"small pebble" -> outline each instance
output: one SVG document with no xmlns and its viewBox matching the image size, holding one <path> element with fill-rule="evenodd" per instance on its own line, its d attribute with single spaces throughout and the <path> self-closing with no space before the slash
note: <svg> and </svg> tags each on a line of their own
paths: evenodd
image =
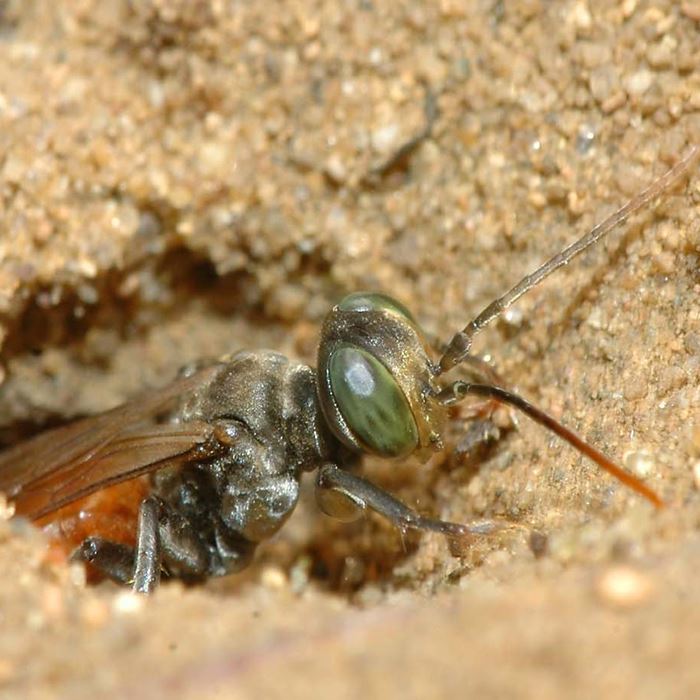
<svg viewBox="0 0 700 700">
<path fill-rule="evenodd" d="M 58 620 L 64 617 L 65 611 L 65 602 L 62 589 L 56 585 L 50 585 L 45 588 L 42 594 L 41 605 L 45 618 L 52 620 Z"/>
<path fill-rule="evenodd" d="M 109 617 L 109 610 L 106 603 L 96 598 L 91 598 L 86 600 L 81 609 L 80 614 L 82 620 L 87 626 L 95 628 L 103 626 L 107 621 Z"/>
<path fill-rule="evenodd" d="M 8 659 L 0 658 L 0 684 L 7 683 L 15 677 L 16 673 L 16 667 L 14 663 Z"/>
<path fill-rule="evenodd" d="M 548 551 L 548 539 L 546 535 L 537 531 L 532 531 L 529 540 L 529 546 L 536 559 L 539 559 L 546 555 Z"/>
<path fill-rule="evenodd" d="M 389 153 L 397 141 L 399 133 L 399 126 L 395 123 L 376 129 L 371 136 L 372 144 L 376 151 L 383 154 Z"/>
<path fill-rule="evenodd" d="M 267 566 L 261 571 L 260 582 L 264 587 L 270 590 L 282 590 L 288 586 L 288 578 L 285 572 L 280 568 L 276 566 Z"/>
<path fill-rule="evenodd" d="M 654 74 L 647 70 L 641 70 L 631 74 L 624 82 L 624 86 L 630 96 L 639 96 L 647 91 L 653 83 L 654 79 Z"/>
<path fill-rule="evenodd" d="M 143 609 L 144 603 L 144 597 L 129 591 L 125 591 L 119 593 L 115 598 L 113 602 L 113 609 L 115 613 L 127 615 L 131 615 L 139 612 Z"/>
<path fill-rule="evenodd" d="M 629 566 L 612 566 L 600 576 L 596 583 L 596 591 L 604 602 L 620 608 L 634 608 L 648 601 L 652 595 L 654 587 L 652 582 L 648 576 Z"/>
<path fill-rule="evenodd" d="M 700 455 L 700 424 L 696 424 L 691 428 L 691 432 L 690 436 L 691 447 L 694 453 Z"/>
<path fill-rule="evenodd" d="M 69 564 L 68 571 L 68 578 L 72 585 L 83 589 L 87 584 L 87 574 L 85 566 L 82 562 L 73 562 Z"/>
<path fill-rule="evenodd" d="M 695 21 L 700 22 L 700 2 L 686 2 L 681 4 L 681 13 L 690 19 Z"/>
<path fill-rule="evenodd" d="M 637 376 L 632 376 L 622 384 L 622 389 L 625 400 L 630 401 L 640 400 L 646 396 L 648 392 L 648 387 L 644 378 Z"/>
<path fill-rule="evenodd" d="M 6 497 L 3 493 L 0 493 L 0 520 L 8 520 L 12 518 L 15 512 L 15 508 L 14 503 L 8 501 Z"/>
<path fill-rule="evenodd" d="M 635 450 L 625 453 L 623 459 L 625 466 L 637 476 L 641 478 L 647 477 L 653 473 L 655 463 L 652 454 L 646 450 Z"/>
<path fill-rule="evenodd" d="M 693 474 L 695 487 L 700 491 L 700 461 L 696 461 L 693 466 Z"/>
</svg>

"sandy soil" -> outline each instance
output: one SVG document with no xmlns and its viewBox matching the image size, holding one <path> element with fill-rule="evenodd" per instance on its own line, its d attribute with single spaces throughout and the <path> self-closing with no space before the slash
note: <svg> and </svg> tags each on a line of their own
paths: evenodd
<svg viewBox="0 0 700 700">
<path fill-rule="evenodd" d="M 371 288 L 395 294 L 443 342 L 494 297 L 669 167 L 691 142 L 700 143 L 700 5 L 696 2 L 418 2 L 238 3 L 219 0 L 64 1 L 0 0 L 0 332 L 2 340 L 1 435 L 5 445 L 53 424 L 115 405 L 146 387 L 163 385 L 189 360 L 246 347 L 272 347 L 312 363 L 322 316 L 345 292 Z M 440 458 L 423 467 L 367 460 L 365 473 L 420 509 L 455 520 L 497 515 L 521 524 L 522 531 L 476 543 L 458 558 L 439 537 L 403 539 L 377 519 L 344 526 L 318 516 L 309 498 L 244 576 L 192 589 L 167 584 L 151 600 L 137 599 L 109 584 L 86 588 L 81 570 L 47 560 L 45 541 L 35 530 L 13 519 L 0 522 L 0 696 L 9 698 L 176 697 L 467 697 L 694 697 L 699 695 L 700 407 L 700 176 L 522 299 L 513 313 L 479 337 L 477 351 L 489 354 L 514 386 L 642 476 L 671 504 L 659 513 L 524 418 L 477 466 Z"/>
</svg>

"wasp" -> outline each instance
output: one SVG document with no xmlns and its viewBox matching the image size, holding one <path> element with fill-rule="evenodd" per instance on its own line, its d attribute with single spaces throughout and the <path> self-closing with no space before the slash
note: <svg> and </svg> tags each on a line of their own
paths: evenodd
<svg viewBox="0 0 700 700">
<path fill-rule="evenodd" d="M 101 574 L 145 594 L 154 591 L 163 575 L 191 581 L 238 572 L 249 564 L 257 545 L 280 530 L 298 502 L 302 474 L 316 470 L 316 498 L 324 513 L 348 521 L 371 509 L 403 530 L 433 531 L 454 539 L 492 533 L 502 526 L 495 520 L 455 523 L 423 516 L 353 470 L 363 453 L 394 459 L 415 455 L 423 461 L 442 446 L 449 407 L 471 396 L 517 409 L 567 442 L 658 508 L 664 503 L 654 491 L 558 421 L 500 383 L 471 350 L 473 338 L 520 297 L 685 177 L 700 160 L 700 147 L 694 146 L 676 165 L 574 243 L 557 254 L 493 302 L 452 338 L 438 361 L 416 319 L 401 303 L 381 293 L 352 293 L 330 310 L 322 326 L 316 369 L 271 351 L 245 351 L 183 372 L 173 383 L 114 409 L 43 433 L 0 454 L 0 489 L 15 503 L 16 513 L 77 541 L 74 557 L 88 563 Z M 484 381 L 445 380 L 446 373 L 464 362 Z M 111 506 L 100 505 L 101 496 L 110 492 Z"/>
</svg>

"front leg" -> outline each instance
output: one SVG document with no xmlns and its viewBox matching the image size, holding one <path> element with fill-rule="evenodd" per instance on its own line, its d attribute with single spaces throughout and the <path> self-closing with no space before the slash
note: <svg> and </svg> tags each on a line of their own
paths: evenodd
<svg viewBox="0 0 700 700">
<path fill-rule="evenodd" d="M 462 524 L 424 517 L 404 504 L 387 492 L 366 480 L 333 464 L 322 466 L 319 471 L 316 488 L 317 500 L 322 510 L 328 515 L 344 520 L 350 520 L 361 515 L 363 511 L 370 509 L 380 514 L 402 531 L 409 529 L 437 532 L 453 539 L 476 535 L 488 535 L 505 528 L 513 527 L 513 524 L 484 519 Z"/>
</svg>

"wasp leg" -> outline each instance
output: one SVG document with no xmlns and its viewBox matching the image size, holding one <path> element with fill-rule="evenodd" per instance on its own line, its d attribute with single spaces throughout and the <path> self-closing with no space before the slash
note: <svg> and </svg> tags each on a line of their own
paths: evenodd
<svg viewBox="0 0 700 700">
<path fill-rule="evenodd" d="M 508 409 L 508 424 L 499 426 L 494 420 L 493 413 L 504 406 L 491 397 L 465 406 L 460 412 L 460 418 L 471 421 L 467 431 L 457 443 L 454 454 L 459 463 L 478 458 L 500 439 L 502 432 L 502 428 L 508 429 L 517 427 L 517 418 L 513 409 Z M 508 388 L 506 384 L 499 373 L 486 361 L 475 355 L 468 355 L 464 360 L 465 368 L 478 379 L 497 386 Z"/>
<path fill-rule="evenodd" d="M 156 588 L 160 580 L 162 553 L 160 542 L 159 521 L 161 501 L 153 496 L 143 500 L 140 505 L 137 529 L 137 542 L 134 548 L 97 537 L 87 538 L 73 555 L 73 559 L 88 562 L 104 575 L 118 583 L 132 583 L 133 591 L 141 593 L 150 593 Z"/>
<path fill-rule="evenodd" d="M 165 569 L 169 575 L 192 580 L 200 579 L 208 573 L 212 573 L 209 550 L 194 524 L 165 501 L 155 496 L 151 496 L 143 501 L 140 507 L 136 551 L 133 568 L 133 580 L 132 587 L 135 592 L 147 594 L 153 592 L 159 583 L 162 570 Z"/>
<path fill-rule="evenodd" d="M 169 574 L 187 580 L 193 580 L 200 579 L 210 572 L 210 552 L 199 531 L 195 524 L 171 507 L 162 502 L 159 529 L 159 533 L 162 550 L 162 557 Z"/>
<path fill-rule="evenodd" d="M 330 464 L 322 467 L 319 471 L 316 488 L 317 498 L 321 507 L 327 514 L 344 519 L 352 513 L 359 514 L 368 509 L 375 511 L 387 519 L 402 531 L 409 529 L 437 532 L 454 539 L 476 535 L 487 535 L 513 525 L 486 519 L 462 524 L 424 517 L 404 504 L 387 492 L 361 477 L 341 469 L 335 465 Z"/>
<path fill-rule="evenodd" d="M 458 464 L 464 464 L 473 460 L 484 453 L 500 439 L 501 435 L 501 431 L 488 417 L 487 419 L 475 420 L 470 423 L 462 437 L 460 438 L 452 451 L 451 460 Z"/>
<path fill-rule="evenodd" d="M 136 551 L 133 564 L 133 578 L 132 587 L 134 592 L 147 594 L 153 592 L 160 582 L 162 555 L 162 551 L 159 522 L 163 504 L 161 500 L 153 496 L 143 500 L 140 505 L 138 521 Z"/>
<path fill-rule="evenodd" d="M 254 546 L 240 538 L 227 537 L 215 525 L 213 536 L 214 552 L 210 547 L 203 531 L 208 530 L 209 518 L 205 515 L 205 522 L 194 522 L 171 505 L 157 497 L 153 496 L 143 501 L 140 513 L 136 560 L 133 581 L 134 591 L 148 594 L 157 587 L 161 568 L 169 575 L 192 581 L 198 580 L 208 575 L 220 575 L 241 569 L 249 562 Z"/>
<path fill-rule="evenodd" d="M 131 581 L 133 572 L 134 554 L 134 549 L 130 546 L 109 541 L 99 537 L 88 537 L 82 543 L 71 555 L 71 560 L 88 563 L 104 576 L 118 583 L 126 584 Z"/>
<path fill-rule="evenodd" d="M 217 556 L 217 561 L 212 563 L 210 570 L 211 575 L 224 575 L 236 573 L 247 567 L 252 560 L 257 545 L 230 529 L 220 522 L 215 529 L 215 540 Z"/>
<path fill-rule="evenodd" d="M 251 561 L 256 545 L 228 528 L 215 516 L 207 512 L 200 513 L 198 517 L 184 515 L 169 503 L 154 496 L 143 501 L 141 512 L 143 516 L 140 522 L 133 585 L 135 591 L 149 593 L 157 586 L 157 578 L 161 568 L 171 576 L 191 581 L 200 580 L 207 576 L 218 576 L 236 572 L 246 567 Z"/>
</svg>

